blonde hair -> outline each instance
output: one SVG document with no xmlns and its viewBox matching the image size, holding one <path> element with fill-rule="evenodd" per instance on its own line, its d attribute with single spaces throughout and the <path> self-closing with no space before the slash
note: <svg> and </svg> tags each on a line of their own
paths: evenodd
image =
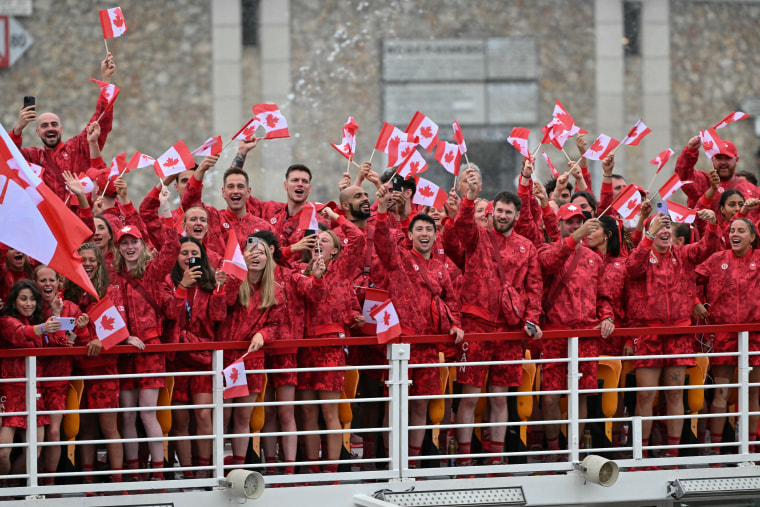
<svg viewBox="0 0 760 507">
<path fill-rule="evenodd" d="M 332 259 L 339 257 L 338 256 L 342 250 L 342 243 L 334 231 L 329 228 L 326 224 L 319 222 L 319 232 L 327 232 L 331 237 L 333 243 L 333 247 L 337 249 L 336 253 L 327 259 L 325 261 L 326 269 Z M 303 273 L 308 276 L 311 275 L 314 261 L 314 256 L 308 261 L 308 266 Z"/>
<path fill-rule="evenodd" d="M 139 279 L 143 277 L 147 268 L 148 262 L 152 260 L 153 256 L 150 250 L 143 240 L 139 240 L 143 243 L 143 248 L 140 253 L 134 266 L 129 273 L 133 278 Z M 114 254 L 113 266 L 116 271 L 121 271 L 126 269 L 126 264 L 118 248 L 117 248 Z"/>
<path fill-rule="evenodd" d="M 266 260 L 265 267 L 259 285 L 261 303 L 258 309 L 264 310 L 277 304 L 274 287 L 274 273 L 275 265 L 269 245 L 260 238 L 256 238 L 257 241 L 253 245 L 254 249 L 258 245 L 262 246 Z M 251 283 L 246 279 L 241 285 L 238 294 L 238 303 L 245 308 L 249 308 L 254 289 Z"/>
</svg>

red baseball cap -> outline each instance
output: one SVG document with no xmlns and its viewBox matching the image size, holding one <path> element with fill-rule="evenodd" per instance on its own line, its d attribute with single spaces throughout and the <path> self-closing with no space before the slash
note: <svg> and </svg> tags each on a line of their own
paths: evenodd
<svg viewBox="0 0 760 507">
<path fill-rule="evenodd" d="M 486 206 L 484 214 L 486 216 L 493 214 L 494 205 L 494 201 L 489 201 Z"/>
<path fill-rule="evenodd" d="M 117 233 L 118 239 L 117 237 L 116 243 L 119 243 L 124 237 L 131 236 L 137 239 L 143 240 L 142 235 L 140 231 L 137 227 L 127 225 L 118 230 Z"/>
<path fill-rule="evenodd" d="M 733 158 L 736 158 L 738 154 L 737 148 L 736 147 L 733 143 L 729 141 L 723 140 L 724 146 L 724 150 L 720 150 L 725 154 Z"/>
<path fill-rule="evenodd" d="M 585 218 L 582 211 L 580 207 L 572 203 L 568 203 L 561 206 L 557 212 L 559 220 L 568 220 L 574 216 L 578 216 L 582 218 Z"/>
</svg>

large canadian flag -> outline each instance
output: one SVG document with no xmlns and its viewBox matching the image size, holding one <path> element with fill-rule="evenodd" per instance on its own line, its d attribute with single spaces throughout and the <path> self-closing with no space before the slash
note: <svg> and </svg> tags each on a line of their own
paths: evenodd
<svg viewBox="0 0 760 507">
<path fill-rule="evenodd" d="M 692 182 L 691 180 L 683 181 L 680 180 L 677 174 L 673 174 L 666 182 L 658 191 L 659 194 L 662 200 L 668 199 L 669 197 L 683 186 Z"/>
<path fill-rule="evenodd" d="M 239 140 L 248 141 L 252 139 L 255 135 L 256 129 L 260 126 L 260 122 L 256 116 L 247 122 L 232 138 L 232 140 Z"/>
<path fill-rule="evenodd" d="M 583 158 L 591 160 L 604 160 L 616 147 L 620 145 L 620 142 L 604 134 L 601 134 L 592 144 L 583 155 Z"/>
<path fill-rule="evenodd" d="M 362 314 L 365 318 L 365 322 L 362 328 L 362 333 L 369 335 L 376 335 L 376 320 L 371 316 L 371 312 L 389 298 L 389 293 L 385 290 L 373 288 L 367 288 L 365 294 L 365 298 L 362 310 Z"/>
<path fill-rule="evenodd" d="M 462 130 L 457 121 L 454 121 L 452 125 L 453 133 L 453 137 L 454 141 L 458 144 L 460 154 L 463 154 L 467 152 L 467 148 L 465 142 Z"/>
<path fill-rule="evenodd" d="M 376 332 L 378 343 L 383 344 L 401 335 L 401 327 L 397 313 L 391 300 L 387 299 L 373 310 L 369 313 L 376 322 Z"/>
<path fill-rule="evenodd" d="M 230 364 L 228 367 L 224 368 L 223 373 L 225 381 L 225 389 L 223 395 L 224 399 L 236 398 L 250 395 L 249 392 L 244 362 L 243 357 Z"/>
<path fill-rule="evenodd" d="M 105 39 L 118 37 L 124 34 L 127 30 L 127 26 L 120 7 L 110 8 L 112 9 L 99 10 L 99 15 L 103 33 Z"/>
<path fill-rule="evenodd" d="M 439 140 L 436 149 L 434 157 L 446 170 L 448 172 L 457 176 L 459 175 L 461 159 L 460 145 Z"/>
<path fill-rule="evenodd" d="M 432 152 L 438 137 L 439 128 L 438 125 L 421 112 L 416 111 L 405 131 L 407 133 L 419 138 L 419 144 L 429 152 Z"/>
<path fill-rule="evenodd" d="M 674 222 L 691 224 L 695 221 L 696 215 L 696 211 L 674 201 L 667 200 L 669 216 Z"/>
<path fill-rule="evenodd" d="M 253 106 L 253 113 L 265 130 L 265 139 L 281 138 L 290 137 L 287 122 L 276 104 L 259 104 Z"/>
<path fill-rule="evenodd" d="M 651 133 L 651 129 L 650 129 L 643 123 L 643 119 L 639 119 L 636 123 L 626 136 L 621 142 L 622 144 L 634 146 L 638 145 L 645 136 Z"/>
<path fill-rule="evenodd" d="M 82 266 L 82 260 L 77 251 L 80 245 L 92 235 L 92 231 L 48 188 L 32 170 L 4 129 L 0 124 L 0 242 L 24 253 L 41 263 L 47 265 L 98 299 L 97 293 Z"/>
<path fill-rule="evenodd" d="M 89 318 L 94 324 L 97 337 L 101 342 L 105 351 L 127 339 L 129 334 L 126 324 L 122 315 L 114 305 L 109 296 L 104 296 L 88 313 Z"/>
<path fill-rule="evenodd" d="M 512 130 L 507 140 L 509 144 L 522 154 L 524 158 L 530 159 L 531 155 L 528 146 L 528 138 L 530 133 L 529 129 L 521 127 L 514 127 Z"/>
<path fill-rule="evenodd" d="M 431 206 L 436 209 L 442 209 L 448 197 L 448 193 L 444 190 L 443 190 L 434 183 L 426 179 L 417 176 L 417 189 L 412 199 L 412 203 L 424 206 Z"/>
<path fill-rule="evenodd" d="M 665 166 L 671 157 L 675 152 L 669 148 L 659 153 L 657 157 L 650 161 L 650 163 L 658 166 L 656 172 L 656 174 Z"/>
<path fill-rule="evenodd" d="M 119 88 L 113 84 L 107 83 L 92 78 L 89 80 L 95 82 L 99 86 L 101 90 L 101 94 L 107 102 L 107 106 L 105 107 L 104 112 L 105 112 L 112 108 L 115 100 L 120 92 Z"/>
<path fill-rule="evenodd" d="M 222 271 L 235 277 L 240 280 L 246 280 L 248 273 L 247 266 L 239 244 L 238 239 L 233 229 L 230 229 L 222 267 Z"/>
<path fill-rule="evenodd" d="M 345 158 L 352 159 L 355 153 L 356 147 L 356 133 L 358 129 L 358 125 L 353 117 L 348 117 L 347 121 L 344 125 L 342 130 L 343 132 L 342 143 L 338 145 L 330 143 L 332 147 L 342 154 Z"/>
<path fill-rule="evenodd" d="M 642 200 L 641 195 L 637 186 L 633 184 L 629 184 L 622 190 L 611 206 L 624 220 L 630 220 L 640 209 Z"/>
<path fill-rule="evenodd" d="M 160 179 L 169 176 L 174 175 L 193 168 L 195 163 L 191 153 L 183 141 L 181 139 L 173 146 L 157 159 L 154 165 L 155 170 Z"/>
<path fill-rule="evenodd" d="M 397 168 L 397 173 L 405 179 L 410 175 L 420 174 L 428 169 L 427 163 L 422 156 L 419 151 L 415 149 Z"/>
<path fill-rule="evenodd" d="M 736 111 L 729 114 L 720 122 L 712 128 L 716 130 L 724 127 L 728 124 L 737 121 L 748 118 L 750 115 L 746 113 L 740 111 Z"/>
<path fill-rule="evenodd" d="M 190 153 L 193 155 L 200 156 L 213 156 L 221 153 L 223 147 L 223 143 L 220 136 L 215 136 L 208 139 L 200 146 Z"/>
<path fill-rule="evenodd" d="M 405 133 L 402 133 L 399 137 L 393 136 L 388 143 L 387 148 L 387 167 L 394 167 L 404 162 L 407 157 L 411 156 L 412 152 L 416 150 L 417 142 L 408 140 L 409 136 Z"/>
</svg>

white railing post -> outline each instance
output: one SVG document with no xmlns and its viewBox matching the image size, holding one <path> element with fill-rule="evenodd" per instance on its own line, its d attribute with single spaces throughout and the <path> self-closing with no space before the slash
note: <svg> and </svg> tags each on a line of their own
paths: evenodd
<svg viewBox="0 0 760 507">
<path fill-rule="evenodd" d="M 213 402 L 214 406 L 212 414 L 214 440 L 213 455 L 213 461 L 215 468 L 215 478 L 222 478 L 226 476 L 224 468 L 224 416 L 223 403 L 224 385 L 222 375 L 224 350 L 213 350 L 211 368 L 214 373 L 212 379 Z"/>
<path fill-rule="evenodd" d="M 568 343 L 568 357 L 570 360 L 568 366 L 568 385 L 570 392 L 568 403 L 568 415 L 569 419 L 567 441 L 568 439 L 568 449 L 570 453 L 569 457 L 571 462 L 576 462 L 580 461 L 579 456 L 579 397 L 578 393 L 579 385 L 579 337 L 570 337 Z"/>
<path fill-rule="evenodd" d="M 408 364 L 410 356 L 410 344 L 391 344 L 388 349 L 388 356 L 390 368 L 388 385 L 389 389 L 389 446 L 390 470 L 399 470 L 399 479 L 407 476 L 409 467 L 408 462 L 408 397 L 409 375 Z"/>
<path fill-rule="evenodd" d="M 38 486 L 38 468 L 37 451 L 38 447 L 37 432 L 37 400 L 42 394 L 37 391 L 37 385 L 36 364 L 39 359 L 35 356 L 27 356 L 25 361 L 27 374 L 26 393 L 27 429 L 26 433 L 27 437 L 26 466 L 26 470 L 29 475 L 29 479 L 28 486 L 34 488 Z"/>
<path fill-rule="evenodd" d="M 738 402 L 740 410 L 739 417 L 739 431 L 736 436 L 739 443 L 739 452 L 744 455 L 749 453 L 749 418 L 748 414 L 749 410 L 749 373 L 751 369 L 749 366 L 748 347 L 748 331 L 742 331 L 738 333 L 739 359 L 738 365 L 739 397 Z"/>
</svg>

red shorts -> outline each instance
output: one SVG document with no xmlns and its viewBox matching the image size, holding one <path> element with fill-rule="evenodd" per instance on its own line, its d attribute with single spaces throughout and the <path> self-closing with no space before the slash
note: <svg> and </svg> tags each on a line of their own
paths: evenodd
<svg viewBox="0 0 760 507">
<path fill-rule="evenodd" d="M 46 387 L 43 383 L 42 392 L 42 396 L 46 410 L 50 410 L 61 411 L 66 409 L 66 399 L 69 387 L 68 382 L 67 384 Z"/>
<path fill-rule="evenodd" d="M 541 391 L 554 391 L 567 389 L 568 363 L 564 362 L 559 363 L 542 363 L 541 368 Z M 542 348 L 541 359 L 562 359 L 567 358 L 568 339 L 547 339 L 540 341 Z M 598 361 L 583 361 L 578 363 L 580 376 L 579 383 L 579 389 L 597 389 L 597 371 Z M 579 338 L 579 357 L 598 357 L 598 338 Z"/>
<path fill-rule="evenodd" d="M 692 335 L 639 335 L 634 337 L 634 355 L 638 356 L 649 355 L 690 354 L 694 354 L 695 337 Z M 673 366 L 685 366 L 690 367 L 696 364 L 693 358 L 687 357 L 679 358 L 647 359 L 638 359 L 634 361 L 634 368 L 651 367 L 659 368 Z"/>
<path fill-rule="evenodd" d="M 459 352 L 458 361 L 463 363 L 496 360 L 513 360 L 520 361 L 523 357 L 523 349 L 520 341 L 498 340 L 500 341 L 476 341 L 470 342 L 464 341 L 459 344 Z M 520 385 L 522 377 L 522 364 L 481 366 L 469 366 L 462 364 L 457 369 L 457 382 L 481 388 L 489 371 L 489 383 L 496 386 L 508 387 Z M 504 326 L 493 325 L 482 320 L 465 315 L 463 319 L 463 325 L 466 333 L 492 333 L 506 330 Z"/>
<path fill-rule="evenodd" d="M 409 377 L 412 383 L 410 387 L 409 394 L 413 396 L 419 396 L 438 395 L 442 394 L 441 389 L 441 378 L 438 366 L 432 366 L 421 368 L 409 368 Z M 438 346 L 435 344 L 412 344 L 410 364 L 424 364 L 435 365 L 439 364 Z"/>
<path fill-rule="evenodd" d="M 606 339 L 600 339 L 600 355 L 607 356 L 622 356 L 623 354 L 625 343 L 629 336 L 615 336 L 614 334 Z"/>
<path fill-rule="evenodd" d="M 23 412 L 27 410 L 26 406 L 25 387 L 8 384 L 5 384 L 5 412 Z M 2 423 L 3 426 L 25 429 L 27 428 L 27 420 L 28 416 L 2 416 Z M 37 418 L 37 426 L 44 426 L 50 424 L 50 417 L 47 415 L 39 415 Z M 38 411 L 47 410 L 42 397 L 38 397 L 36 405 Z"/>
<path fill-rule="evenodd" d="M 285 354 L 267 355 L 265 358 L 265 369 L 290 369 L 298 367 L 297 358 L 297 353 L 287 353 Z M 268 372 L 268 385 L 275 389 L 285 385 L 298 385 L 298 372 L 294 371 L 288 372 Z"/>
<path fill-rule="evenodd" d="M 738 352 L 738 333 L 715 333 L 712 352 L 720 353 Z M 716 365 L 731 365 L 736 366 L 738 363 L 738 356 L 722 356 L 718 357 L 710 357 L 710 363 Z M 760 352 L 760 340 L 757 332 L 749 332 L 748 352 Z M 749 364 L 752 366 L 760 365 L 760 355 L 749 355 Z"/>
<path fill-rule="evenodd" d="M 84 390 L 81 403 L 80 408 L 96 409 L 119 408 L 119 402 L 120 384 L 118 379 L 100 379 L 98 380 L 89 380 L 85 381 Z"/>
<path fill-rule="evenodd" d="M 182 376 L 174 375 L 174 387 L 172 393 L 172 402 L 187 403 L 191 403 L 193 394 L 211 394 L 213 390 L 212 387 L 212 379 L 210 375 Z"/>
<path fill-rule="evenodd" d="M 300 348 L 297 355 L 298 368 L 323 367 L 332 367 L 345 366 L 345 354 L 342 346 L 326 346 L 324 347 L 308 347 Z M 338 392 L 343 391 L 345 384 L 345 371 L 300 371 L 298 375 L 298 389 L 328 391 Z"/>
<path fill-rule="evenodd" d="M 387 344 L 378 344 L 376 345 L 368 345 L 354 346 L 350 347 L 349 358 L 349 364 L 358 366 L 388 365 L 387 354 Z M 376 369 L 378 370 L 361 370 L 360 373 L 368 376 L 373 379 L 381 382 L 385 380 L 387 375 L 387 370 Z"/>
<path fill-rule="evenodd" d="M 143 353 L 129 354 L 119 360 L 119 369 L 122 374 L 141 374 L 162 373 L 166 373 L 165 362 L 165 353 Z M 165 387 L 165 377 L 145 377 L 141 378 L 127 378 L 121 379 L 120 390 L 151 389 Z"/>
</svg>

